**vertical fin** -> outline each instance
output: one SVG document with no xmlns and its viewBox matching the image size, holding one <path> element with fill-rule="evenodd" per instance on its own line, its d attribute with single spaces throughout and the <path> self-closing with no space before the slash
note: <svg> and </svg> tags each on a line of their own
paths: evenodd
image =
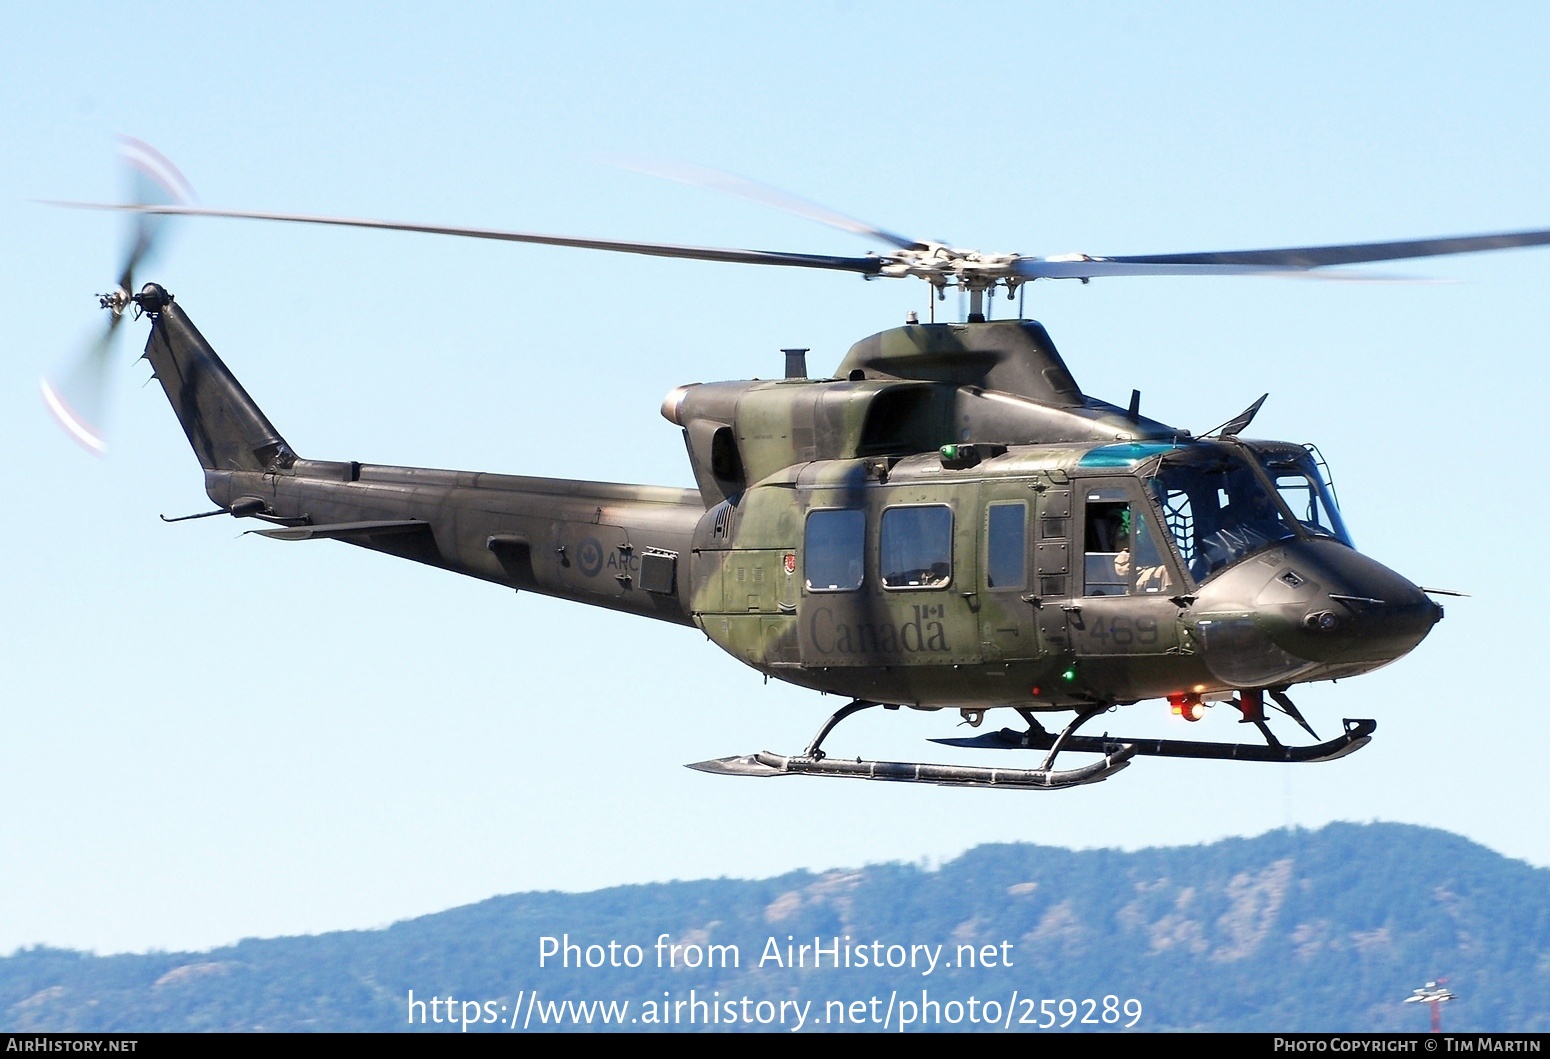
<svg viewBox="0 0 1550 1059">
<path fill-rule="evenodd" d="M 289 467 L 297 456 L 164 288 L 148 283 L 134 300 L 154 321 L 145 353 L 202 466 L 208 470 L 262 470 Z"/>
</svg>

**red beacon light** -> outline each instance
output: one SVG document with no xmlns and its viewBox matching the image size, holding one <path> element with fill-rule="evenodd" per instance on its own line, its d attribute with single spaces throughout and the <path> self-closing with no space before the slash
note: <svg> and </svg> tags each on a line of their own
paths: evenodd
<svg viewBox="0 0 1550 1059">
<path fill-rule="evenodd" d="M 1173 714 L 1191 722 L 1199 721 L 1203 717 L 1207 707 L 1202 701 L 1199 693 L 1181 693 L 1168 694 L 1167 699 Z"/>
</svg>

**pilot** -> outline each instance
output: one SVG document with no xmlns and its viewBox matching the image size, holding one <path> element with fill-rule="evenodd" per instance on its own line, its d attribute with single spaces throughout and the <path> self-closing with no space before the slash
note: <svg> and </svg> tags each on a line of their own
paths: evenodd
<svg viewBox="0 0 1550 1059">
<path fill-rule="evenodd" d="M 1135 567 L 1134 593 L 1154 593 L 1166 590 L 1171 586 L 1171 579 L 1166 565 L 1159 560 L 1155 565 L 1143 565 Z M 1132 558 L 1130 547 L 1132 532 L 1130 508 L 1125 508 L 1123 514 L 1118 542 L 1119 551 L 1114 560 L 1114 570 L 1119 577 L 1128 581 L 1132 570 Z M 1146 528 L 1143 524 L 1138 535 L 1144 551 L 1156 551 L 1149 547 Z"/>
<path fill-rule="evenodd" d="M 1166 564 L 1159 563 L 1153 566 L 1143 566 L 1137 568 L 1136 589 L 1137 593 L 1153 593 L 1165 591 L 1171 587 L 1171 578 Z"/>
<path fill-rule="evenodd" d="M 1138 593 L 1153 593 L 1167 590 L 1171 585 L 1171 579 L 1166 565 L 1160 563 L 1156 565 L 1136 567 L 1134 591 Z M 1114 561 L 1115 572 L 1120 577 L 1128 580 L 1131 570 L 1131 554 L 1128 548 L 1116 554 Z"/>
</svg>

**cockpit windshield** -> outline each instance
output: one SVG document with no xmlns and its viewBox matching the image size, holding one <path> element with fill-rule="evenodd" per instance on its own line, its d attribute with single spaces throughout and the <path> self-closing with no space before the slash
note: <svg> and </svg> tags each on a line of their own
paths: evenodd
<svg viewBox="0 0 1550 1059">
<path fill-rule="evenodd" d="M 1290 445 L 1255 445 L 1260 461 L 1285 503 L 1307 532 L 1317 536 L 1330 537 L 1354 547 L 1334 500 L 1333 491 L 1312 455 L 1306 448 Z"/>
<path fill-rule="evenodd" d="M 1147 483 L 1160 508 L 1167 531 L 1194 580 L 1198 582 L 1255 551 L 1298 535 L 1259 476 L 1241 455 L 1217 447 L 1175 450 L 1162 459 Z"/>
</svg>

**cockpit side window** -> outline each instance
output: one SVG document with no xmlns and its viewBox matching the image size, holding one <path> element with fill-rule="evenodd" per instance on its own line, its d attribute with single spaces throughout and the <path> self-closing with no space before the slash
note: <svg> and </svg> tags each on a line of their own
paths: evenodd
<svg viewBox="0 0 1550 1059">
<path fill-rule="evenodd" d="M 1173 580 L 1149 520 L 1137 506 L 1133 511 L 1132 556 L 1132 567 L 1135 591 L 1140 594 L 1162 593 L 1171 589 Z"/>
<path fill-rule="evenodd" d="M 1085 528 L 1085 595 L 1093 596 L 1161 593 L 1171 588 L 1173 580 L 1146 512 L 1140 504 L 1131 504 L 1127 489 L 1105 488 L 1091 491 L 1087 497 Z"/>
</svg>

